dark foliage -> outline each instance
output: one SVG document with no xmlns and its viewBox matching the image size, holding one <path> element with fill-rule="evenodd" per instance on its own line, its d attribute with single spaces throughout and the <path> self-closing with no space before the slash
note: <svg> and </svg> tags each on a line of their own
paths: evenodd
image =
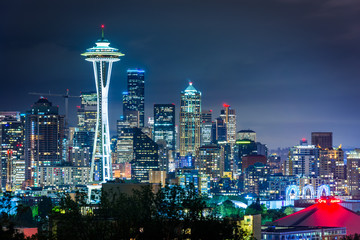
<svg viewBox="0 0 360 240">
<path fill-rule="evenodd" d="M 102 194 L 101 205 L 95 206 L 90 206 L 79 200 L 75 202 L 68 196 L 63 199 L 58 209 L 53 213 L 51 218 L 52 226 L 52 234 L 59 240 L 68 240 L 77 239 L 81 240 L 104 239 L 127 239 L 131 238 L 138 239 L 182 239 L 186 238 L 197 239 L 242 239 L 245 233 L 237 229 L 236 223 L 227 219 L 220 219 L 211 214 L 211 210 L 206 208 L 205 200 L 197 194 L 192 185 L 185 189 L 178 186 L 167 186 L 155 194 L 153 193 L 150 187 L 144 187 L 141 191 L 136 191 L 131 195 L 125 195 L 120 193 Z"/>
</svg>

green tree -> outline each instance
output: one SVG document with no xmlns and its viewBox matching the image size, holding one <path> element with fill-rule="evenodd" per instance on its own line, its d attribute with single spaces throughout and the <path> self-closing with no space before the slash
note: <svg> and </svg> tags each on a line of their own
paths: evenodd
<svg viewBox="0 0 360 240">
<path fill-rule="evenodd" d="M 245 215 L 249 215 L 264 214 L 266 212 L 266 208 L 260 204 L 260 201 L 258 197 L 257 200 L 248 206 L 245 211 Z"/>
<path fill-rule="evenodd" d="M 293 207 L 286 207 L 284 210 L 284 214 L 286 215 L 290 215 L 294 213 L 295 211 Z"/>
</svg>

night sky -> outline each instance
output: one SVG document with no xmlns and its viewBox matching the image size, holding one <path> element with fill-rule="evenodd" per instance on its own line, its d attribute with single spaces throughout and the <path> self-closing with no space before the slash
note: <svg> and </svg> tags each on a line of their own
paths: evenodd
<svg viewBox="0 0 360 240">
<path fill-rule="evenodd" d="M 105 24 L 105 36 L 113 47 L 119 48 L 125 55 L 122 60 L 114 64 L 109 96 L 110 123 L 114 131 L 116 121 L 122 113 L 122 92 L 126 90 L 126 68 L 142 68 L 146 70 L 145 94 L 146 116 L 152 116 L 154 103 L 175 103 L 178 114 L 181 91 L 186 88 L 189 80 L 193 81 L 195 87 L 202 92 L 202 109 L 212 109 L 216 118 L 223 104 L 228 102 L 237 113 L 238 130 L 251 129 L 257 132 L 258 140 L 272 148 L 296 145 L 302 137 L 309 138 L 312 131 L 334 131 L 334 145 L 342 144 L 346 147 L 360 147 L 360 0 L 257 0 L 239 1 L 179 0 L 154 1 L 146 0 L 98 1 L 91 0 L 83 1 L 26 1 L 15 0 L 0 2 L 0 71 L 0 110 L 26 111 L 38 99 L 27 92 L 41 92 L 64 93 L 68 87 L 71 95 L 80 95 L 81 91 L 96 90 L 92 67 L 80 54 L 95 43 L 101 34 L 100 24 Z M 81 104 L 79 99 L 70 99 L 71 124 L 76 125 L 76 106 Z M 60 107 L 60 111 L 64 112 L 63 98 L 47 98 Z"/>
</svg>

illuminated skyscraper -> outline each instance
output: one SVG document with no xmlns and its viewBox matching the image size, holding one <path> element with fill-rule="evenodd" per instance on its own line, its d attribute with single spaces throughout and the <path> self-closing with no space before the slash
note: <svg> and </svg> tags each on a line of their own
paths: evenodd
<svg viewBox="0 0 360 240">
<path fill-rule="evenodd" d="M 131 163 L 131 175 L 132 179 L 136 180 L 142 183 L 145 183 L 149 182 L 149 171 L 153 170 L 154 171 L 159 171 L 159 164 L 158 145 L 150 138 L 138 128 L 132 128 L 133 134 L 133 147 L 134 159 Z"/>
<path fill-rule="evenodd" d="M 37 187 L 42 186 L 40 167 L 47 166 L 54 166 L 62 163 L 64 131 L 64 116 L 58 114 L 58 107 L 54 106 L 46 98 L 40 98 L 33 106 L 30 111 L 26 113 L 25 126 L 25 180 L 28 180 L 29 184 Z"/>
<path fill-rule="evenodd" d="M 323 149 L 319 149 L 319 174 L 322 179 L 344 179 L 346 178 L 346 174 L 344 160 L 344 151 L 339 147 L 340 148 Z"/>
<path fill-rule="evenodd" d="M 78 126 L 81 130 L 90 131 L 94 132 L 95 130 L 97 119 L 97 96 L 96 92 L 85 92 L 81 94 L 81 105 L 78 109 L 77 113 L 78 117 Z"/>
<path fill-rule="evenodd" d="M 144 128 L 144 86 L 145 82 L 144 77 L 145 71 L 140 69 L 127 69 L 127 78 L 128 84 L 127 82 L 128 91 L 123 93 L 123 114 L 129 122 L 129 118 L 134 118 L 134 113 L 138 112 L 138 119 L 139 125 L 136 127 Z"/>
<path fill-rule="evenodd" d="M 1 117 L 4 113 L 8 114 L 11 112 L 0 112 L 0 152 L 1 160 L 0 164 L 1 168 L 0 177 L 1 175 L 1 183 L 0 187 L 6 187 L 6 191 L 11 191 L 15 189 L 20 189 L 24 180 L 25 171 L 24 150 L 24 117 L 20 116 L 18 112 L 14 116 L 9 115 L 3 118 Z"/>
<path fill-rule="evenodd" d="M 291 148 L 290 147 L 289 158 L 286 162 L 286 172 L 285 170 L 286 175 L 295 175 L 303 177 L 316 176 L 318 175 L 319 168 L 318 163 L 318 157 L 319 153 L 317 148 L 313 145 L 308 145 L 306 138 L 300 141 L 300 145 L 295 146 Z"/>
<path fill-rule="evenodd" d="M 213 143 L 222 144 L 226 144 L 227 142 L 227 125 L 225 122 L 225 120 L 220 117 L 218 118 L 216 118 L 212 126 L 212 141 Z"/>
<path fill-rule="evenodd" d="M 226 125 L 227 133 L 227 142 L 231 144 L 232 145 L 234 145 L 236 141 L 236 115 L 235 110 L 230 108 L 230 105 L 226 104 L 223 104 L 224 109 L 222 110 L 221 111 L 220 117 L 223 119 Z"/>
<path fill-rule="evenodd" d="M 219 179 L 223 176 L 224 168 L 224 148 L 218 145 L 205 145 L 207 146 L 202 146 L 198 148 L 196 156 L 195 164 L 195 168 L 198 170 L 200 174 L 206 174 L 210 175 L 210 179 L 214 181 Z"/>
<path fill-rule="evenodd" d="M 166 147 L 171 150 L 175 150 L 175 105 L 173 104 L 155 104 L 154 107 L 154 141 L 158 143 L 158 140 L 165 140 L 166 144 Z"/>
<path fill-rule="evenodd" d="M 355 150 L 349 152 L 347 156 L 347 179 L 348 183 L 349 191 L 352 196 L 360 196 L 360 149 L 353 149 Z"/>
<path fill-rule="evenodd" d="M 189 86 L 185 90 L 181 92 L 181 97 L 180 120 L 180 137 L 180 156 L 185 156 L 189 153 L 195 155 L 196 151 L 200 146 L 201 124 L 201 92 L 194 88 L 192 82 L 189 82 Z"/>
<path fill-rule="evenodd" d="M 99 167 L 99 181 L 103 182 L 112 179 L 111 160 L 110 138 L 108 114 L 108 94 L 113 61 L 114 62 L 119 61 L 121 56 L 125 56 L 118 49 L 110 47 L 110 42 L 104 38 L 104 27 L 102 24 L 102 38 L 96 42 L 96 46 L 88 49 L 81 55 L 86 57 L 86 60 L 93 63 L 93 67 L 97 93 L 97 118 L 95 133 L 90 175 L 90 181 L 94 181 L 94 170 L 97 164 Z"/>
<path fill-rule="evenodd" d="M 208 145 L 211 143 L 212 139 L 212 110 L 206 110 L 201 112 L 201 146 Z"/>
</svg>

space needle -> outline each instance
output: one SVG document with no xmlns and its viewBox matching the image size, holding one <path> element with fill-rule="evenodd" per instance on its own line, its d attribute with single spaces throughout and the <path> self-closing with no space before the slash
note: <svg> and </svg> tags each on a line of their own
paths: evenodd
<svg viewBox="0 0 360 240">
<path fill-rule="evenodd" d="M 85 60 L 93 63 L 93 67 L 97 94 L 97 117 L 94 141 L 92 159 L 91 159 L 90 182 L 105 182 L 112 179 L 112 173 L 110 139 L 108 112 L 108 96 L 111 73 L 113 63 L 119 61 L 121 56 L 125 56 L 118 49 L 110 47 L 110 42 L 104 38 L 104 25 L 102 25 L 102 38 L 96 41 L 96 46 L 87 49 L 86 52 L 81 55 L 86 57 Z"/>
</svg>

